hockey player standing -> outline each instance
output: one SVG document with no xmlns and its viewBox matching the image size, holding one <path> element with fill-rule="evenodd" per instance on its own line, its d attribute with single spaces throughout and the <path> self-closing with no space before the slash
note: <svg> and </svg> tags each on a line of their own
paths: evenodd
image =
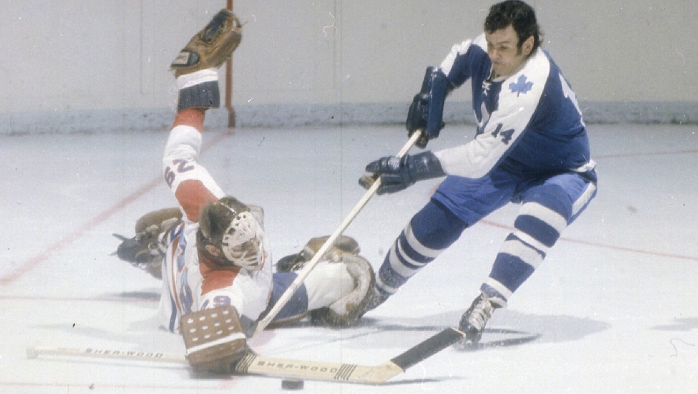
<svg viewBox="0 0 698 394">
<path fill-rule="evenodd" d="M 509 298 L 532 274 L 558 239 L 562 231 L 577 218 L 596 194 L 596 177 L 585 127 L 575 94 L 559 68 L 540 46 L 540 33 L 533 8 L 521 1 L 505 1 L 491 6 L 484 24 L 484 34 L 454 46 L 439 67 L 428 68 L 420 93 L 416 95 L 409 111 L 406 123 L 409 134 L 421 132 L 417 145 L 424 148 L 429 140 L 437 137 L 442 127 L 443 104 L 448 93 L 471 79 L 473 108 L 478 125 L 476 136 L 471 142 L 435 152 L 428 151 L 403 158 L 385 157 L 367 165 L 365 170 L 382 179 L 379 194 L 397 192 L 420 180 L 446 176 L 428 203 L 411 219 L 386 256 L 376 278 L 376 286 L 365 311 L 375 308 L 396 292 L 410 278 L 456 241 L 465 229 L 510 202 L 521 204 L 512 233 L 508 235 L 496 257 L 488 279 L 480 286 L 481 293 L 463 315 L 459 326 L 469 341 L 477 342 L 494 310 L 506 306 Z"/>
<path fill-rule="evenodd" d="M 183 334 L 188 362 L 197 370 L 226 372 L 248 351 L 246 339 L 254 333 L 257 321 L 265 315 L 298 275 L 294 272 L 308 262 L 324 243 L 325 238 L 313 238 L 300 253 L 283 259 L 281 272 L 272 272 L 272 262 L 268 243 L 263 230 L 263 210 L 259 207 L 245 204 L 225 194 L 198 160 L 201 147 L 205 110 L 219 106 L 220 100 L 217 69 L 237 47 L 241 39 L 241 24 L 231 12 L 222 9 L 203 30 L 193 37 L 172 64 L 179 92 L 177 113 L 164 151 L 163 174 L 180 207 L 152 212 L 140 218 L 136 225 L 136 237 L 129 239 L 123 237 L 117 252 L 119 257 L 145 269 L 154 276 L 162 278 L 163 285 L 158 315 L 161 324 L 169 330 Z M 309 312 L 315 321 L 334 326 L 346 326 L 356 322 L 375 281 L 370 263 L 358 255 L 359 245 L 350 237 L 340 237 L 273 321 L 277 323 L 301 318 Z"/>
</svg>

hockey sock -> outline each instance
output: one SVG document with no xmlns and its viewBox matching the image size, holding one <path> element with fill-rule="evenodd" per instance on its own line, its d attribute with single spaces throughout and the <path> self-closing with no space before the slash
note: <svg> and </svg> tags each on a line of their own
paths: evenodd
<svg viewBox="0 0 698 394">
<path fill-rule="evenodd" d="M 514 224 L 515 230 L 505 239 L 496 258 L 489 278 L 480 290 L 489 295 L 506 300 L 530 277 L 543 261 L 548 251 L 556 242 L 567 225 L 572 212 L 572 206 L 567 194 L 559 185 L 544 185 L 537 188 L 527 195 Z"/>
<path fill-rule="evenodd" d="M 411 277 L 433 260 L 458 239 L 466 227 L 465 223 L 458 218 L 453 213 L 437 202 L 431 201 L 426 206 L 416 214 L 394 243 L 380 268 L 376 280 L 376 287 L 384 293 L 393 294 Z"/>
</svg>

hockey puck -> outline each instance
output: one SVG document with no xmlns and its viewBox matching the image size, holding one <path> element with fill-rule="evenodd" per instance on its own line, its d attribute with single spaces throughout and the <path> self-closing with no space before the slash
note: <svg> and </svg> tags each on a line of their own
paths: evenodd
<svg viewBox="0 0 698 394">
<path fill-rule="evenodd" d="M 283 379 L 281 385 L 283 390 L 302 390 L 304 387 L 304 382 L 303 380 L 293 379 Z"/>
<path fill-rule="evenodd" d="M 34 359 L 38 357 L 38 353 L 35 347 L 31 346 L 28 346 L 26 350 L 28 360 L 29 359 Z"/>
</svg>

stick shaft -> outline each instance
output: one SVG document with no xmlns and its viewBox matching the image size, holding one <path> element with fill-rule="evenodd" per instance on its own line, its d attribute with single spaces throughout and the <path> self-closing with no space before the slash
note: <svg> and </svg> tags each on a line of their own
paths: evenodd
<svg viewBox="0 0 698 394">
<path fill-rule="evenodd" d="M 97 348 L 76 348 L 62 347 L 36 346 L 32 345 L 27 347 L 27 354 L 28 358 L 35 358 L 41 355 L 64 356 L 74 356 L 103 359 L 118 359 L 155 362 L 176 363 L 188 363 L 184 355 L 167 353 L 124 350 L 105 349 Z"/>
<path fill-rule="evenodd" d="M 255 332 L 255 336 L 266 328 L 286 304 L 317 264 L 334 242 L 344 231 L 381 186 L 381 180 L 378 178 L 346 217 L 340 226 L 335 231 L 325 242 L 311 260 L 299 273 L 293 283 L 289 286 L 266 316 L 259 322 Z M 421 132 L 416 131 L 398 153 L 396 157 L 403 157 L 421 136 Z"/>
</svg>

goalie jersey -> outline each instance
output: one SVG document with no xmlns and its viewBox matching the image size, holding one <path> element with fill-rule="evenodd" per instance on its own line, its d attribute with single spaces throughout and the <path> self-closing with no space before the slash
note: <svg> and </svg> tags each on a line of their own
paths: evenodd
<svg viewBox="0 0 698 394">
<path fill-rule="evenodd" d="M 233 304 L 240 316 L 255 322 L 267 307 L 272 289 L 272 266 L 268 243 L 265 237 L 262 245 L 264 260 L 260 268 L 250 272 L 239 267 L 218 266 L 204 254 L 200 253 L 196 245 L 196 235 L 199 228 L 198 220 L 201 207 L 210 202 L 214 202 L 223 197 L 224 193 L 205 168 L 198 163 L 202 140 L 202 135 L 196 129 L 186 126 L 177 126 L 172 129 L 165 149 L 163 161 L 164 174 L 166 182 L 175 196 L 183 213 L 183 221 L 166 235 L 168 247 L 164 260 L 162 274 L 163 286 L 158 315 L 161 325 L 173 332 L 178 331 L 181 316 L 196 311 Z"/>
<path fill-rule="evenodd" d="M 589 142 L 576 96 L 561 71 L 546 52 L 540 48 L 533 52 L 523 66 L 512 76 L 491 80 L 491 61 L 488 56 L 485 37 L 484 33 L 474 40 L 455 45 L 440 67 L 454 89 L 471 80 L 473 107 L 478 126 L 475 139 L 466 144 L 435 152 L 447 174 L 470 178 L 480 178 L 488 174 L 496 167 L 500 167 L 517 177 L 529 179 L 536 176 L 573 171 L 591 174 L 595 164 L 590 158 Z"/>
</svg>

